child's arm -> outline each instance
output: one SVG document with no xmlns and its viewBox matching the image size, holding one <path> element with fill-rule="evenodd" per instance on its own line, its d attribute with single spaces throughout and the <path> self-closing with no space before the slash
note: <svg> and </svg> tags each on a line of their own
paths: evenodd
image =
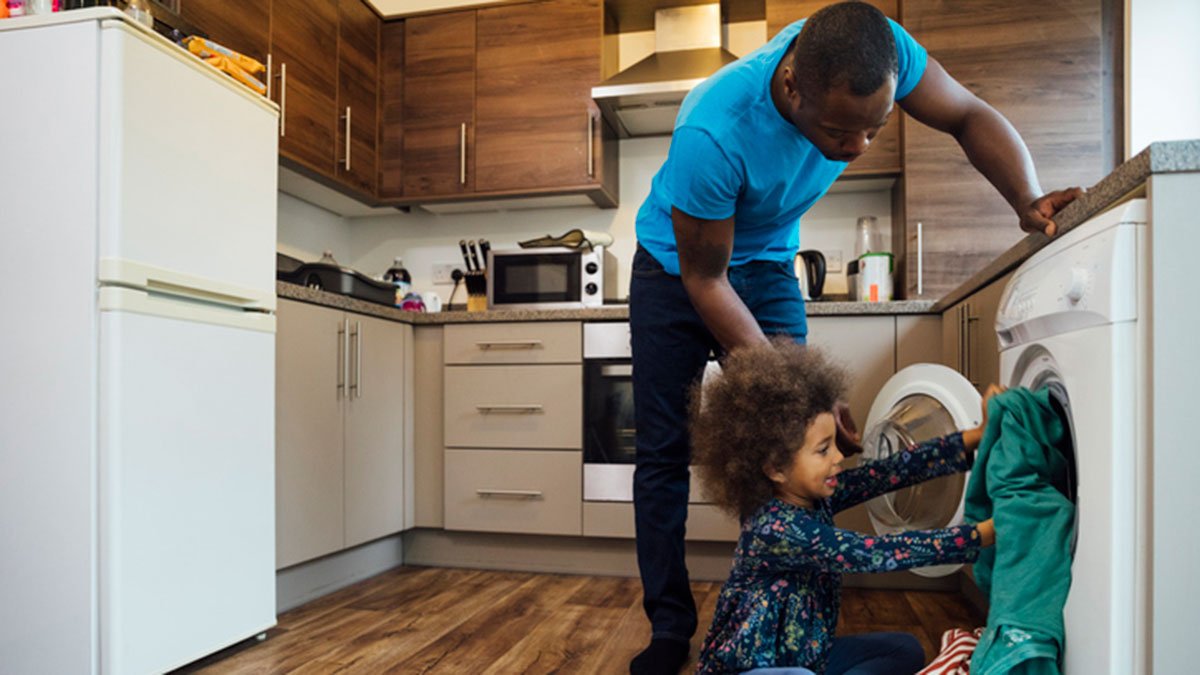
<svg viewBox="0 0 1200 675">
<path fill-rule="evenodd" d="M 811 517 L 801 517 L 791 521 L 782 520 L 773 526 L 761 526 L 750 545 L 755 551 L 754 559 L 780 570 L 818 569 L 844 573 L 867 573 L 886 572 L 942 564 L 974 562 L 982 547 L 994 543 L 994 531 L 990 520 L 976 525 L 967 524 L 943 529 L 910 531 L 894 535 L 868 535 L 831 526 Z"/>
<path fill-rule="evenodd" d="M 910 486 L 934 478 L 970 470 L 974 457 L 974 450 L 978 445 L 981 433 L 977 428 L 957 433 L 923 443 L 914 448 L 901 451 L 884 460 L 868 463 L 843 472 L 838 477 L 838 486 L 830 501 L 832 509 L 835 513 L 882 494 Z"/>
</svg>

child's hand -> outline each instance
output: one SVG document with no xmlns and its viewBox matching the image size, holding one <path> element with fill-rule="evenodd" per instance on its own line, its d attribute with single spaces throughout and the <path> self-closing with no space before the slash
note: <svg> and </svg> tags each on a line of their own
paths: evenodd
<svg viewBox="0 0 1200 675">
<path fill-rule="evenodd" d="M 982 420 L 980 424 L 980 429 L 986 428 L 988 417 L 988 405 L 991 398 L 997 394 L 1004 392 L 1006 388 L 993 383 L 988 385 L 984 393 L 981 404 L 982 414 Z"/>
<path fill-rule="evenodd" d="M 988 404 L 991 398 L 997 394 L 1004 392 L 1006 388 L 994 384 L 990 384 L 985 391 L 981 404 L 982 416 L 982 420 L 978 427 L 964 430 L 963 435 L 963 441 L 964 445 L 968 450 L 973 452 L 978 446 L 982 439 L 983 433 L 986 428 L 988 419 Z"/>
<path fill-rule="evenodd" d="M 995 532 L 993 520 L 990 518 L 977 524 L 976 528 L 979 533 L 982 547 L 989 547 L 995 545 Z"/>
</svg>

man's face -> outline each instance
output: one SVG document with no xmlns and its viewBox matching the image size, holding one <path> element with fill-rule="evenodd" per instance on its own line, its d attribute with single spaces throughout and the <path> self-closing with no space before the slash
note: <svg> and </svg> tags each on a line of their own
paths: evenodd
<svg viewBox="0 0 1200 675">
<path fill-rule="evenodd" d="M 840 84 L 821 94 L 806 96 L 800 93 L 792 76 L 788 73 L 786 87 L 788 116 L 792 124 L 814 144 L 826 158 L 835 161 L 850 162 L 862 155 L 887 121 L 894 107 L 895 77 L 889 77 L 879 89 L 870 95 L 860 97 L 852 94 L 847 84 Z"/>
</svg>

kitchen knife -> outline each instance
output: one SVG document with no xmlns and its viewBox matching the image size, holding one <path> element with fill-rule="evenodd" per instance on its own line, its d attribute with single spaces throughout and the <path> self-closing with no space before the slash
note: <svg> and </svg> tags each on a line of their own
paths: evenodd
<svg viewBox="0 0 1200 675">
<path fill-rule="evenodd" d="M 460 240 L 459 244 L 466 269 L 467 273 L 473 271 L 471 262 L 469 258 L 468 249 L 466 240 Z"/>
<path fill-rule="evenodd" d="M 471 261 L 473 262 L 476 271 L 482 271 L 482 267 L 479 261 L 476 249 L 476 244 L 475 240 L 470 240 L 466 243 L 470 252 Z"/>
<path fill-rule="evenodd" d="M 484 266 L 485 271 L 488 265 L 488 254 L 490 250 L 490 243 L 485 239 L 480 239 L 478 242 L 483 265 Z"/>
</svg>

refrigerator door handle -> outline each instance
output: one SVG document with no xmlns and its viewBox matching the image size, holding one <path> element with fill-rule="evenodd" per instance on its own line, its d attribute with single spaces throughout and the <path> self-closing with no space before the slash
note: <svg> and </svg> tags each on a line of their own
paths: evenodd
<svg viewBox="0 0 1200 675">
<path fill-rule="evenodd" d="M 102 285 L 114 285 L 143 290 L 152 294 L 173 296 L 213 304 L 223 305 L 240 309 L 273 312 L 276 308 L 276 298 L 273 291 L 260 290 L 175 271 L 131 260 L 119 258 L 103 258 L 99 261 L 98 278 Z"/>
</svg>

